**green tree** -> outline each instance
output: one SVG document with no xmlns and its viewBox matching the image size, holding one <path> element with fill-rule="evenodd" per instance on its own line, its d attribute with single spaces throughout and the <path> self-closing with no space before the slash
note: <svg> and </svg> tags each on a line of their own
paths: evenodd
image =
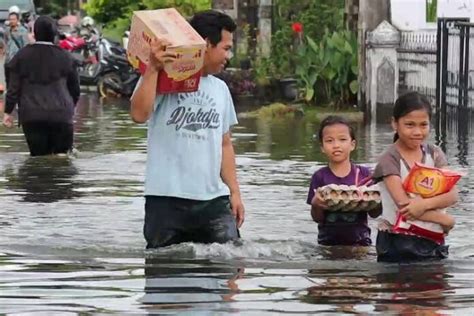
<svg viewBox="0 0 474 316">
<path fill-rule="evenodd" d="M 211 8 L 211 0 L 142 0 L 142 4 L 143 3 L 147 9 L 158 9 L 162 8 L 175 7 L 179 12 L 185 16 L 192 16 L 196 12 L 209 9 Z"/>
<path fill-rule="evenodd" d="M 200 10 L 210 9 L 211 5 L 211 0 L 130 0 L 90 0 L 84 7 L 88 14 L 101 23 L 107 23 L 115 21 L 122 18 L 129 17 L 132 15 L 133 11 L 143 9 L 157 9 L 174 7 L 184 15 L 189 16 Z"/>
<path fill-rule="evenodd" d="M 143 9 L 144 5 L 140 1 L 132 0 L 90 0 L 84 7 L 88 15 L 92 17 L 100 23 L 107 24 L 115 21 L 119 19 L 131 16 L 132 12 L 135 10 Z"/>
<path fill-rule="evenodd" d="M 52 16 L 58 18 L 67 14 L 68 10 L 72 10 L 79 9 L 75 6 L 77 3 L 77 1 L 65 0 L 35 0 L 34 3 L 37 8 L 42 8 L 41 14 L 47 14 Z"/>
<path fill-rule="evenodd" d="M 129 28 L 131 18 L 133 11 L 149 9 L 148 10 L 174 7 L 185 16 L 190 16 L 197 12 L 211 8 L 211 0 L 126 0 L 90 0 L 84 7 L 88 15 L 92 17 L 99 23 L 104 24 L 104 34 L 117 40 L 121 37 L 124 31 Z"/>
</svg>

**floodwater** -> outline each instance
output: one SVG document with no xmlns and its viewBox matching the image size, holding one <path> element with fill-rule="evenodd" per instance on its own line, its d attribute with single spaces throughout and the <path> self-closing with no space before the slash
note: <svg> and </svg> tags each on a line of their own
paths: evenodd
<svg viewBox="0 0 474 316">
<path fill-rule="evenodd" d="M 450 132 L 446 136 L 446 149 L 452 168 L 467 173 L 460 182 L 460 203 L 450 211 L 456 217 L 457 225 L 448 238 L 451 253 L 449 259 L 442 262 L 404 265 L 377 263 L 373 247 L 365 252 L 359 249 L 318 247 L 316 240 L 317 229 L 305 203 L 310 176 L 325 161 L 312 137 L 318 125 L 303 119 L 281 119 L 270 121 L 243 119 L 233 133 L 237 155 L 238 175 L 247 212 L 246 221 L 241 231 L 242 242 L 222 245 L 182 244 L 157 251 L 145 252 L 142 234 L 144 200 L 142 196 L 146 150 L 146 126 L 133 124 L 129 118 L 127 101 L 114 100 L 100 101 L 85 94 L 77 110 L 76 151 L 72 157 L 30 158 L 20 129 L 0 130 L 0 314 L 15 315 L 162 314 L 178 312 L 191 315 L 237 314 L 241 315 L 339 313 L 397 315 L 474 314 L 474 240 L 471 236 L 474 220 L 470 213 L 473 204 L 474 162 L 473 145 L 467 141 L 473 133 L 471 128 L 464 129 L 462 137 Z M 391 141 L 392 135 L 389 126 L 357 126 L 358 148 L 353 159 L 370 165 Z"/>
</svg>

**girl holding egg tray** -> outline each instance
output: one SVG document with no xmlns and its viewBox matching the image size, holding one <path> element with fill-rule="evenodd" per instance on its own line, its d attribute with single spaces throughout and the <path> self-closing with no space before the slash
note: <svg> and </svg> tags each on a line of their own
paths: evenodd
<svg viewBox="0 0 474 316">
<path fill-rule="evenodd" d="M 377 198 L 378 192 L 367 189 L 363 191 L 357 186 L 362 180 L 370 177 L 370 169 L 351 163 L 350 156 L 351 152 L 356 148 L 355 134 L 352 128 L 344 118 L 337 116 L 328 116 L 321 123 L 318 135 L 322 152 L 328 157 L 328 165 L 317 170 L 312 177 L 306 204 L 311 205 L 311 217 L 318 225 L 318 243 L 327 246 L 343 245 L 348 246 L 371 246 L 370 232 L 367 215 L 377 217 L 381 212 L 379 203 L 371 204 L 371 198 Z"/>
</svg>

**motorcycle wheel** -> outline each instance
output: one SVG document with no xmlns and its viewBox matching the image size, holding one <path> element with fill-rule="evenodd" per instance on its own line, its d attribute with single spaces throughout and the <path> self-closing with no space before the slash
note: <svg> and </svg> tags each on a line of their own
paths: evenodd
<svg viewBox="0 0 474 316">
<path fill-rule="evenodd" d="M 110 73 L 106 74 L 100 78 L 99 79 L 97 85 L 98 92 L 100 97 L 116 97 L 120 96 L 120 94 L 109 87 L 108 86 L 105 82 L 107 80 L 111 80 L 119 85 L 121 85 L 122 82 L 118 74 L 113 73 Z"/>
</svg>

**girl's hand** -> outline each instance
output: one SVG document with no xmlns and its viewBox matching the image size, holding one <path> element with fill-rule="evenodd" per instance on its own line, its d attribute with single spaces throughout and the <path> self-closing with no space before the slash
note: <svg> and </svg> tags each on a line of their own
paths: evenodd
<svg viewBox="0 0 474 316">
<path fill-rule="evenodd" d="M 321 209 L 327 209 L 328 207 L 326 203 L 323 199 L 319 191 L 318 190 L 314 190 L 315 195 L 314 196 L 311 202 L 311 205 L 315 207 L 317 207 Z"/>
<path fill-rule="evenodd" d="M 407 220 L 415 220 L 422 216 L 427 210 L 426 208 L 426 204 L 423 199 L 424 198 L 419 197 L 417 198 L 411 199 L 408 204 L 401 208 L 399 211 L 405 218 Z"/>
</svg>

